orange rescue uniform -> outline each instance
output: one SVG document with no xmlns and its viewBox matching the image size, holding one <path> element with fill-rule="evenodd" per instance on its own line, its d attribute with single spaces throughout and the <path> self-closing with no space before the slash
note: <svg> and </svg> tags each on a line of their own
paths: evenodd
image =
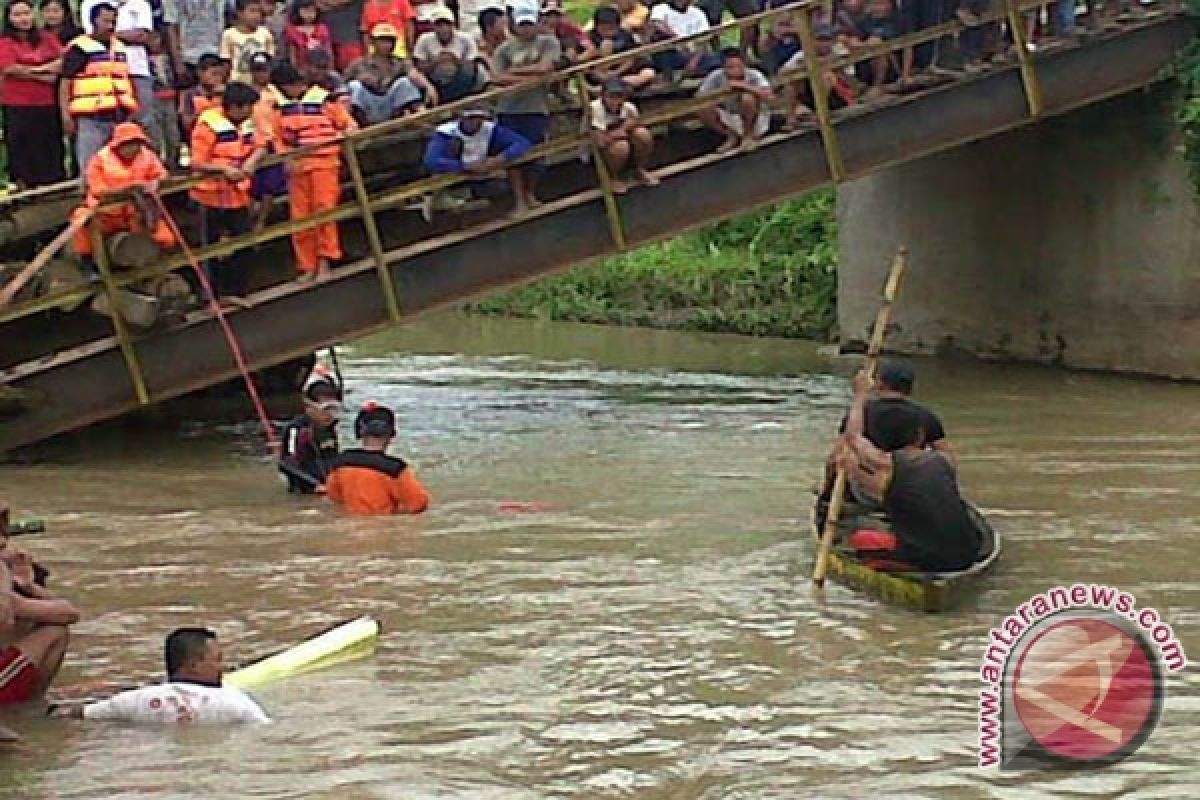
<svg viewBox="0 0 1200 800">
<path fill-rule="evenodd" d="M 98 152 L 87 166 L 86 175 L 87 194 L 84 207 L 76 210 L 74 217 L 84 213 L 84 209 L 97 209 L 104 204 L 104 195 L 127 189 L 135 185 L 161 181 L 168 173 L 158 156 L 147 146 L 143 146 L 132 161 L 123 161 L 117 154 L 115 149 L 122 136 L 114 135 L 113 141 Z M 95 218 L 101 234 L 105 236 L 120 232 L 147 232 L 163 249 L 176 246 L 176 240 L 164 218 L 158 217 L 153 231 L 146 231 L 142 214 L 131 201 L 95 212 Z M 89 225 L 75 233 L 74 246 L 81 257 L 94 254 Z M 136 125 L 136 123 L 126 123 L 118 127 L 118 135 L 125 125 Z"/>
<path fill-rule="evenodd" d="M 229 120 L 221 108 L 210 108 L 201 114 L 192 133 L 191 144 L 193 166 L 200 165 L 242 168 L 257 149 L 251 121 L 244 122 L 240 129 Z M 237 209 L 249 207 L 251 182 L 249 177 L 235 183 L 216 176 L 204 179 L 189 193 L 199 204 L 211 208 Z"/>
<path fill-rule="evenodd" d="M 416 514 L 425 511 L 430 503 L 430 494 L 416 477 L 414 471 L 401 459 L 390 456 L 383 452 L 349 448 L 338 456 L 326 484 L 327 496 L 353 515 Z"/>
<path fill-rule="evenodd" d="M 277 145 L 281 151 L 330 142 L 328 147 L 320 147 L 293 162 L 289 193 L 292 220 L 303 219 L 337 207 L 340 195 L 340 152 L 336 141 L 342 133 L 356 129 L 353 119 L 342 104 L 332 99 L 327 91 L 317 86 L 312 86 L 297 101 L 286 97 L 279 103 L 274 130 L 278 134 Z M 298 269 L 306 274 L 316 272 L 320 258 L 332 261 L 342 258 L 337 222 L 331 222 L 293 234 L 293 243 Z"/>
</svg>

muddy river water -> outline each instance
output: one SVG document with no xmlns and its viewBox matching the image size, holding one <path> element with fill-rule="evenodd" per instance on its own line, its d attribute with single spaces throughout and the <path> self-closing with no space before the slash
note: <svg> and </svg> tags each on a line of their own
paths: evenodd
<svg viewBox="0 0 1200 800">
<path fill-rule="evenodd" d="M 0 796 L 20 798 L 487 798 L 1200 797 L 1200 673 L 1193 667 L 1169 678 L 1163 723 L 1138 753 L 1116 766 L 1089 772 L 995 773 L 976 768 L 978 675 L 987 630 L 1031 595 L 1062 582 L 1091 581 L 1119 586 L 1161 613 L 1200 661 L 1200 406 L 1194 386 L 1000 365 L 921 363 L 918 397 L 939 409 L 960 455 L 962 484 L 1005 535 L 1005 561 L 977 596 L 952 614 L 923 615 L 891 609 L 835 586 L 820 604 L 810 590 L 809 505 L 833 428 L 848 397 L 847 364 L 829 360 L 805 343 L 446 316 L 340 349 L 352 408 L 372 398 L 400 409 L 404 434 L 395 450 L 414 463 L 436 498 L 434 511 L 417 519 L 353 520 L 283 492 L 254 428 L 206 426 L 82 436 L 36 465 L 0 469 L 3 492 L 23 512 L 47 518 L 49 533 L 22 541 L 52 568 L 54 585 L 86 609 L 58 684 L 72 688 L 147 679 L 160 670 L 161 638 L 173 626 L 201 623 L 217 628 L 233 662 L 278 648 L 347 617 L 375 614 L 386 628 L 374 657 L 267 687 L 257 694 L 276 722 L 257 729 L 157 731 L 8 716 L 25 741 L 0 752 Z M 534 514 L 500 510 L 509 501 L 547 504 Z"/>
</svg>

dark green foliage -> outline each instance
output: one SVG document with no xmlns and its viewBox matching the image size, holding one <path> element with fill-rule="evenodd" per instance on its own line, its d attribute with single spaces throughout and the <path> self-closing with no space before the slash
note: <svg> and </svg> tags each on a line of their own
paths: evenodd
<svg viewBox="0 0 1200 800">
<path fill-rule="evenodd" d="M 1200 194 L 1200 38 L 1196 38 L 1182 53 L 1177 59 L 1173 72 L 1182 87 L 1182 97 L 1178 114 L 1178 118 L 1184 141 L 1184 153 L 1196 190 Z M 1187 0 L 1188 12 L 1194 16 L 1200 16 L 1200 0 Z"/>
<path fill-rule="evenodd" d="M 834 322 L 837 245 L 834 192 L 824 191 L 770 209 L 741 216 L 706 229 L 616 257 L 485 300 L 471 309 L 479 312 L 577 321 L 763 335 L 829 339 Z"/>
</svg>

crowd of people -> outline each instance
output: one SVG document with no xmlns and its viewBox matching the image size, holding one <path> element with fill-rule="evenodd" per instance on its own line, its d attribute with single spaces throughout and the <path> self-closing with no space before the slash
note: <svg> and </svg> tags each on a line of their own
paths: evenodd
<svg viewBox="0 0 1200 800">
<path fill-rule="evenodd" d="M 287 197 L 293 220 L 329 212 L 340 203 L 342 157 L 337 143 L 345 134 L 499 87 L 513 89 L 430 129 L 423 165 L 430 174 L 461 174 L 472 196 L 486 199 L 510 193 L 516 214 L 538 206 L 543 169 L 523 157 L 550 137 L 554 105 L 580 86 L 543 80 L 565 67 L 582 65 L 587 97 L 572 96 L 619 193 L 632 182 L 653 186 L 654 136 L 640 120 L 639 96 L 653 87 L 715 96 L 696 117 L 721 136 L 717 151 L 754 150 L 771 125 L 779 85 L 786 130 L 813 123 L 814 97 L 800 72 L 805 65 L 796 13 L 785 12 L 790 0 L 762 0 L 785 13 L 744 29 L 736 47 L 706 34 L 728 11 L 739 18 L 761 10 L 758 0 L 663 0 L 649 8 L 637 0 L 603 0 L 583 27 L 567 16 L 561 0 L 459 0 L 453 8 L 433 0 L 235 0 L 82 0 L 79 27 L 65 0 L 9 0 L 0 38 L 0 92 L 10 173 L 19 186 L 32 187 L 63 180 L 74 162 L 87 189 L 85 206 L 77 213 L 76 251 L 87 261 L 94 247 L 85 221 L 98 215 L 102 234 L 131 230 L 149 233 L 163 248 L 177 245 L 180 234 L 156 195 L 158 180 L 184 169 L 204 179 L 191 192 L 205 244 L 262 228 L 277 198 Z M 945 20 L 955 4 L 936 0 L 840 0 L 813 10 L 813 33 L 821 55 L 845 54 Z M 850 105 L 937 70 L 944 41 L 934 40 L 826 73 L 830 107 Z M 967 26 L 958 40 L 959 67 L 977 70 L 987 57 L 1003 57 L 999 23 L 985 19 L 988 0 L 964 0 L 956 12 Z M 321 280 L 343 255 L 336 222 L 293 233 L 295 261 L 302 280 Z M 199 297 L 236 301 L 247 289 L 237 255 L 206 265 L 208 286 L 194 286 Z M 1061 0 L 1057 34 L 1073 35 L 1075 5 Z M 260 165 L 264 158 L 301 147 L 306 152 L 292 163 Z M 638 47 L 692 37 L 644 56 Z M 105 204 L 116 193 L 135 196 L 119 208 Z M 429 219 L 434 195 L 423 209 Z"/>
</svg>

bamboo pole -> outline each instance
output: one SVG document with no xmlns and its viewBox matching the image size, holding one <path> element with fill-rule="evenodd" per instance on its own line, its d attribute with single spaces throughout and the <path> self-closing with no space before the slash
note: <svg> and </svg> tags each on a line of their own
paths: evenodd
<svg viewBox="0 0 1200 800">
<path fill-rule="evenodd" d="M 829 105 L 829 89 L 826 82 L 811 19 L 812 9 L 807 7 L 799 13 L 799 32 L 806 65 L 806 71 L 821 134 L 831 179 L 835 184 L 845 181 L 846 172 L 836 132 L 832 123 Z"/>
<path fill-rule="evenodd" d="M 907 250 L 902 246 L 894 258 L 883 292 L 883 300 L 877 315 L 864 362 L 863 368 L 874 378 L 896 294 L 907 263 Z M 814 585 L 819 589 L 823 587 L 828 565 L 829 556 L 835 538 L 838 521 L 841 512 L 847 481 L 845 469 L 838 465 L 823 531 L 818 546 L 813 576 Z"/>
<path fill-rule="evenodd" d="M 89 231 L 93 248 L 93 256 L 108 298 L 111 321 L 139 404 L 144 406 L 149 404 L 151 400 L 138 357 L 119 307 L 120 291 L 115 282 L 112 274 L 105 243 L 97 222 L 93 218 L 89 223 Z"/>
<path fill-rule="evenodd" d="M 1015 0 L 1004 0 L 1009 25 L 1017 54 L 1022 81 L 1031 118 L 1039 118 L 1044 110 L 1044 101 L 1040 80 L 1037 74 L 1032 54 L 1029 50 L 1028 32 L 1025 27 L 1024 18 Z"/>
<path fill-rule="evenodd" d="M 581 72 L 574 81 L 580 97 L 583 110 L 583 130 L 587 135 L 587 144 L 590 150 L 601 189 L 611 236 L 618 249 L 624 251 L 627 245 L 623 221 L 614 190 L 613 181 L 604 154 L 590 128 L 587 82 L 585 76 Z"/>
<path fill-rule="evenodd" d="M 395 323 L 399 323 L 402 318 L 397 294 L 388 265 L 377 223 L 371 207 L 371 199 L 367 190 L 355 147 L 352 141 L 346 140 L 343 145 L 345 159 L 350 173 L 371 252 L 374 258 L 390 319 Z"/>
<path fill-rule="evenodd" d="M 35 258 L 0 291 L 0 308 L 7 306 L 26 284 L 58 254 L 66 244 L 70 242 L 76 233 L 86 225 L 92 219 L 92 213 L 89 209 L 80 214 L 35 256 Z"/>
</svg>

